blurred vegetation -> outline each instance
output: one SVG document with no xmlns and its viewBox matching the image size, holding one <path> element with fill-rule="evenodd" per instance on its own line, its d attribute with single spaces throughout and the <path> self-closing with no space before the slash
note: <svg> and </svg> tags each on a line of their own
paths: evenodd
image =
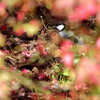
<svg viewBox="0 0 100 100">
<path fill-rule="evenodd" d="M 0 100 L 66 100 L 99 100 L 100 96 L 99 97 L 100 91 L 100 33 L 100 5 L 99 0 L 89 0 L 85 1 L 81 0 L 26 0 L 0 0 Z M 55 28 L 60 23 L 65 26 L 66 32 L 74 34 L 72 37 L 66 37 L 68 38 L 61 37 L 59 31 Z M 76 36 L 79 40 L 83 42 L 83 44 L 80 44 L 76 41 L 75 41 L 73 36 Z"/>
</svg>

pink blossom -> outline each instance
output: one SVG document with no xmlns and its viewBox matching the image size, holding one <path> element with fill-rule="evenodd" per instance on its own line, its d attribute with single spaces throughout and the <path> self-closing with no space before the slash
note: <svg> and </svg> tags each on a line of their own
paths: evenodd
<svg viewBox="0 0 100 100">
<path fill-rule="evenodd" d="M 63 50 L 68 50 L 72 48 L 73 44 L 71 40 L 66 40 L 62 42 L 61 45 L 60 49 Z"/>
<path fill-rule="evenodd" d="M 33 24 L 33 28 L 35 26 L 39 28 L 41 27 L 41 25 L 39 21 L 40 20 L 33 19 L 35 20 L 32 20 L 29 22 L 32 26 Z"/>
<path fill-rule="evenodd" d="M 54 14 L 57 15 L 62 16 L 66 15 L 69 10 L 73 8 L 74 2 L 73 0 L 68 1 L 66 0 L 61 1 L 63 0 L 55 0 L 54 4 L 52 9 Z"/>
<path fill-rule="evenodd" d="M 69 16 L 69 19 L 79 21 L 80 20 L 84 20 L 88 19 L 88 18 L 96 13 L 97 9 L 96 4 L 94 3 L 90 3 L 88 4 L 80 4 L 80 5 L 76 7 L 75 11 L 73 11 L 69 14 L 68 18 Z"/>
<path fill-rule="evenodd" d="M 91 83 L 97 84 L 95 85 L 100 85 L 100 65 L 96 65 L 92 68 L 90 69 L 92 70 L 90 74 L 89 72 L 88 78 L 89 76 L 89 80 L 91 81 Z"/>
<path fill-rule="evenodd" d="M 22 54 L 27 57 L 31 57 L 32 52 L 30 51 L 23 51 Z"/>
<path fill-rule="evenodd" d="M 84 83 L 79 83 L 75 85 L 75 89 L 77 90 L 84 89 L 87 87 L 88 87 L 88 85 Z"/>
<path fill-rule="evenodd" d="M 88 13 L 89 11 L 90 16 L 96 14 L 97 8 L 96 4 L 94 3 L 90 4 L 88 4 L 87 7 Z"/>
<path fill-rule="evenodd" d="M 63 0 L 58 0 L 56 1 L 55 2 L 55 7 L 60 10 L 62 11 L 63 10 L 66 8 L 69 8 L 74 5 L 72 4 L 74 3 L 73 0 L 68 1 L 66 0 L 61 1 Z"/>
<path fill-rule="evenodd" d="M 36 51 L 36 49 L 31 50 L 33 51 L 34 54 Z"/>
<path fill-rule="evenodd" d="M 65 66 L 72 66 L 74 62 L 74 56 L 72 52 L 67 52 L 69 53 L 64 53 L 66 54 L 62 55 L 61 59 Z"/>
<path fill-rule="evenodd" d="M 0 3 L 0 16 L 2 16 L 6 15 L 6 4 L 4 3 Z"/>
<path fill-rule="evenodd" d="M 1 2 L 0 4 L 0 8 L 6 8 L 8 6 L 6 4 Z"/>
<path fill-rule="evenodd" d="M 26 74 L 29 74 L 30 73 L 29 70 L 25 69 L 23 69 L 22 72 Z"/>
<path fill-rule="evenodd" d="M 18 11 L 17 16 L 18 21 L 22 21 L 24 19 L 25 15 L 25 13 L 23 12 L 19 12 Z"/>
<path fill-rule="evenodd" d="M 79 21 L 79 20 L 78 16 L 76 12 L 73 12 L 69 14 L 68 17 L 69 19 L 75 21 Z"/>
<path fill-rule="evenodd" d="M 24 34 L 24 29 L 22 28 L 18 28 L 20 29 L 17 29 L 15 33 L 17 36 L 22 36 L 20 35 Z"/>
<path fill-rule="evenodd" d="M 85 57 L 85 58 L 82 59 L 80 65 L 80 69 L 78 73 L 77 80 L 79 82 L 83 82 L 87 80 L 87 79 L 94 84 L 96 84 L 100 85 L 100 77 L 99 79 L 100 75 L 100 65 L 98 64 L 93 60 Z"/>
<path fill-rule="evenodd" d="M 37 47 L 38 52 L 39 51 L 41 55 L 47 55 L 48 53 L 48 52 L 45 47 L 41 44 L 38 44 Z"/>
<path fill-rule="evenodd" d="M 1 68 L 0 66 L 0 69 L 6 69 L 7 67 L 6 66 L 2 66 Z"/>
<path fill-rule="evenodd" d="M 3 55 L 10 53 L 10 50 L 0 50 L 0 54 Z"/>
<path fill-rule="evenodd" d="M 100 37 L 99 37 L 96 42 L 96 47 L 100 49 Z"/>
<path fill-rule="evenodd" d="M 44 74 L 39 74 L 38 79 L 41 80 L 47 79 L 47 76 Z"/>
</svg>

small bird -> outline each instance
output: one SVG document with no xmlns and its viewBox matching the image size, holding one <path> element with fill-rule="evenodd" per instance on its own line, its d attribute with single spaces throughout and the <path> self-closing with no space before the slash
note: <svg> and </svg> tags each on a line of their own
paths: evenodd
<svg viewBox="0 0 100 100">
<path fill-rule="evenodd" d="M 58 32 L 60 36 L 67 39 L 71 39 L 76 43 L 83 45 L 84 44 L 80 39 L 79 37 L 74 34 L 74 32 L 69 30 L 68 32 L 66 29 L 65 24 L 61 23 L 57 23 L 57 24 L 53 26 Z"/>
</svg>

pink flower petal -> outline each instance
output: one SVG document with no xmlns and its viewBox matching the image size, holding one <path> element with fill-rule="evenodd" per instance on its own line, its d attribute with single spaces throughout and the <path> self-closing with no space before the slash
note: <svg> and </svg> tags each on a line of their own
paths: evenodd
<svg viewBox="0 0 100 100">
<path fill-rule="evenodd" d="M 63 63 L 67 66 L 72 66 L 74 62 L 74 56 L 72 52 L 71 53 L 67 53 L 62 56 L 62 58 L 61 58 Z"/>
<path fill-rule="evenodd" d="M 100 49 L 100 37 L 99 37 L 96 42 L 96 47 Z"/>
<path fill-rule="evenodd" d="M 30 73 L 29 70 L 25 69 L 23 69 L 22 72 L 26 74 L 29 74 Z"/>
</svg>

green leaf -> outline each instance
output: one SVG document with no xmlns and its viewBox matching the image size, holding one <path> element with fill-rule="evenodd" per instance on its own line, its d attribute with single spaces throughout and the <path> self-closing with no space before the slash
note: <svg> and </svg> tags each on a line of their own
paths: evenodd
<svg viewBox="0 0 100 100">
<path fill-rule="evenodd" d="M 64 70 L 64 72 L 62 74 L 66 76 L 70 76 L 70 73 L 68 69 Z"/>
</svg>

